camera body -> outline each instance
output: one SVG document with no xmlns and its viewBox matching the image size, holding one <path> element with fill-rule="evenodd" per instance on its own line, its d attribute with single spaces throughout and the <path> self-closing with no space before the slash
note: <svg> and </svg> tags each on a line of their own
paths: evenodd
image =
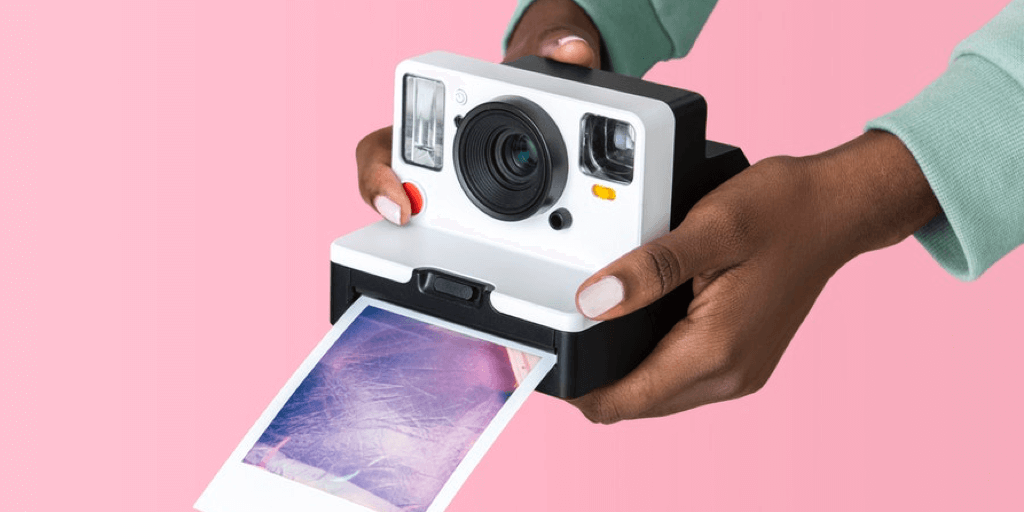
<svg viewBox="0 0 1024 512">
<path fill-rule="evenodd" d="M 703 195 L 749 165 L 739 149 L 705 140 L 706 104 L 701 95 L 628 77 L 530 57 L 508 64 L 494 64 L 439 51 L 404 61 L 396 69 L 392 166 L 419 210 L 404 227 L 380 221 L 336 240 L 332 245 L 331 319 L 334 323 L 355 299 L 364 294 L 555 353 L 558 362 L 537 390 L 568 399 L 617 380 L 634 368 L 685 313 L 693 288 L 686 284 L 648 307 L 612 321 L 597 322 L 582 316 L 575 307 L 575 291 L 587 277 L 632 249 L 669 232 Z"/>
</svg>

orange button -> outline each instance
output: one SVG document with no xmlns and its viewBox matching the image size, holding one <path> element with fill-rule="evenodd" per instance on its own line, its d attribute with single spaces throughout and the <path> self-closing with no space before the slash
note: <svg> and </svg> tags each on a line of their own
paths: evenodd
<svg viewBox="0 0 1024 512">
<path fill-rule="evenodd" d="M 606 187 L 601 185 L 596 184 L 592 186 L 592 191 L 595 196 L 601 199 L 610 201 L 616 199 L 616 191 L 610 187 Z"/>
<path fill-rule="evenodd" d="M 422 210 L 424 203 L 423 196 L 419 189 L 416 186 L 409 182 L 404 182 L 402 185 L 411 203 L 411 214 L 414 215 L 418 214 Z"/>
</svg>

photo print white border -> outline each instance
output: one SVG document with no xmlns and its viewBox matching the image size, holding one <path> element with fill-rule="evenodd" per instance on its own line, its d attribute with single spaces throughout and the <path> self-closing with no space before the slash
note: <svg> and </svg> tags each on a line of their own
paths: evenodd
<svg viewBox="0 0 1024 512">
<path fill-rule="evenodd" d="M 539 361 L 511 395 L 469 450 L 429 507 L 426 512 L 441 512 L 446 508 L 462 485 L 515 413 L 555 364 L 556 358 L 553 354 L 375 299 L 363 296 L 351 305 L 294 373 L 239 444 L 194 505 L 200 512 L 277 512 L 295 510 L 307 512 L 376 512 L 370 509 L 305 484 L 275 474 L 242 461 L 245 456 L 265 431 L 294 392 L 321 359 L 366 307 L 375 307 L 472 337 L 540 357 Z"/>
</svg>

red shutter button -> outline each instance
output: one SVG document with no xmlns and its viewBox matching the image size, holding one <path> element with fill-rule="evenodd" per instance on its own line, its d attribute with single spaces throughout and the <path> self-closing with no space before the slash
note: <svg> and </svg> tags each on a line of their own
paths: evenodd
<svg viewBox="0 0 1024 512">
<path fill-rule="evenodd" d="M 418 214 L 422 210 L 424 203 L 424 199 L 422 194 L 418 188 L 412 182 L 404 182 L 402 185 L 411 203 L 411 214 L 414 215 Z"/>
</svg>

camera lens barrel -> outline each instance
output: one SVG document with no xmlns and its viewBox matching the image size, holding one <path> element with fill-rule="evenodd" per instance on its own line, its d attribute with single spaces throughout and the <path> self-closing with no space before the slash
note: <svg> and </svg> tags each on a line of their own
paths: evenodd
<svg viewBox="0 0 1024 512">
<path fill-rule="evenodd" d="M 564 191 L 568 170 L 565 144 L 555 123 L 539 106 L 521 97 L 503 97 L 477 106 L 467 113 L 458 125 L 454 143 L 454 165 L 459 182 L 469 198 L 480 209 L 492 217 L 506 221 L 516 221 L 528 218 L 556 201 Z"/>
</svg>

